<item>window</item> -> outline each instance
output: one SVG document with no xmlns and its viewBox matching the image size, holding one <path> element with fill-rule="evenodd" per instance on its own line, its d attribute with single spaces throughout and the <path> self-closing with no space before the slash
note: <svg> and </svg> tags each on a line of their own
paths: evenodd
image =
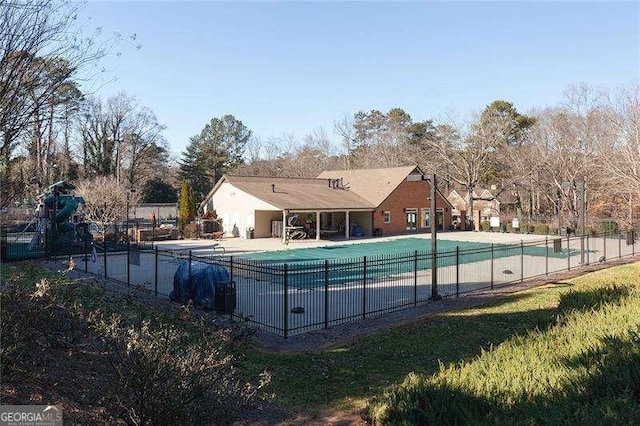
<svg viewBox="0 0 640 426">
<path fill-rule="evenodd" d="M 429 228 L 430 226 L 430 209 L 428 208 L 425 208 L 421 209 L 421 227 L 424 228 Z"/>
<path fill-rule="evenodd" d="M 384 218 L 384 223 L 391 223 L 391 212 L 389 211 L 385 211 L 383 212 Z"/>
</svg>

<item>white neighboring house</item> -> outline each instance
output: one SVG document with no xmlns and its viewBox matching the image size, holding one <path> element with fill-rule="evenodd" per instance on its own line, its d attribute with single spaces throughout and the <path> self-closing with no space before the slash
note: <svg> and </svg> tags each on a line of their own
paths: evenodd
<svg viewBox="0 0 640 426">
<path fill-rule="evenodd" d="M 248 228 L 256 229 L 256 221 L 282 220 L 282 210 L 275 206 L 245 191 L 234 185 L 235 177 L 231 176 L 225 176 L 218 183 L 207 198 L 207 202 L 202 206 L 205 213 L 211 210 L 215 210 L 218 218 L 222 220 L 222 229 L 225 234 L 236 236 L 246 236 L 246 232 Z M 260 227 L 255 235 L 256 238 L 269 237 L 271 228 L 269 225 L 269 234 L 262 235 Z"/>
<path fill-rule="evenodd" d="M 300 220 L 299 225 L 309 222 L 315 223 L 315 234 L 318 239 L 321 232 L 327 230 L 320 227 L 328 224 L 328 218 L 333 218 L 333 213 L 346 212 L 347 222 L 350 214 L 352 220 L 357 220 L 361 223 L 366 222 L 376 208 L 368 201 L 348 189 L 329 184 L 327 179 L 309 178 L 259 177 L 225 175 L 220 179 L 201 203 L 200 208 L 205 214 L 211 210 L 215 210 L 218 218 L 221 219 L 223 232 L 228 235 L 246 237 L 248 228 L 253 228 L 253 238 L 267 238 L 273 236 L 274 223 L 288 224 L 287 218 L 294 214 L 299 214 Z M 328 225 L 335 226 L 335 220 L 330 220 Z M 367 217 L 362 216 L 366 211 Z"/>
</svg>

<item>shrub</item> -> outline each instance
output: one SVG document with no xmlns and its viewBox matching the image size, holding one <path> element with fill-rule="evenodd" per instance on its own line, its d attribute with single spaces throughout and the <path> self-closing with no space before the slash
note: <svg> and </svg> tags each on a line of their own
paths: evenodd
<svg viewBox="0 0 640 426">
<path fill-rule="evenodd" d="M 601 222 L 598 226 L 599 232 L 611 235 L 618 234 L 619 232 L 619 226 L 617 222 L 613 221 L 603 221 L 605 222 Z"/>
<path fill-rule="evenodd" d="M 544 224 L 537 224 L 535 227 L 535 233 L 538 234 L 546 235 L 549 234 L 550 228 L 548 225 Z"/>
<path fill-rule="evenodd" d="M 486 232 L 491 230 L 491 227 L 489 222 L 481 222 L 480 226 L 481 230 L 481 231 Z"/>
<path fill-rule="evenodd" d="M 189 223 L 184 226 L 182 232 L 183 237 L 192 239 L 193 238 L 200 238 L 201 233 L 200 226 L 199 224 L 193 223 Z"/>
<path fill-rule="evenodd" d="M 229 352 L 233 336 L 204 322 L 197 323 L 197 332 L 193 333 L 169 324 L 163 324 L 154 330 L 147 320 L 136 325 L 123 326 L 120 316 L 116 316 L 101 325 L 105 346 L 110 348 L 109 362 L 114 372 L 112 388 L 108 395 L 110 404 L 126 422 L 137 424 L 198 424 L 204 419 L 213 419 L 220 424 L 231 424 L 245 407 L 256 398 L 258 389 L 269 380 L 265 376 L 258 387 L 245 383 L 239 370 L 234 367 L 238 360 Z"/>
<path fill-rule="evenodd" d="M 33 288 L 28 288 L 6 283 L 0 292 L 0 303 L 2 307 L 2 315 L 0 315 L 0 333 L 2 337 L 2 343 L 0 347 L 0 370 L 5 381 L 18 378 L 27 372 L 31 373 L 41 370 L 44 362 L 42 353 L 53 348 L 65 350 L 70 347 L 81 339 L 87 327 L 76 318 L 70 310 L 65 307 L 64 296 L 59 294 L 58 283 L 48 278 L 41 278 Z"/>
<path fill-rule="evenodd" d="M 241 411 L 256 402 L 260 388 L 269 381 L 264 373 L 258 385 L 249 383 L 240 365 L 240 357 L 235 355 L 248 332 L 247 327 L 219 328 L 215 322 L 193 319 L 193 315 L 183 314 L 178 319 L 142 304 L 131 294 L 115 294 L 44 270 L 34 264 L 25 263 L 18 266 L 3 267 L 0 300 L 2 311 L 0 318 L 0 367 L 4 385 L 17 389 L 6 399 L 12 404 L 24 403 L 35 393 L 49 394 L 51 389 L 79 409 L 69 414 L 70 423 L 193 424 L 211 423 L 231 424 Z M 100 404 L 102 414 L 96 412 L 95 403 Z M 86 412 L 91 412 L 91 418 L 81 417 Z M 143 318 L 154 318 L 152 324 Z"/>
</svg>

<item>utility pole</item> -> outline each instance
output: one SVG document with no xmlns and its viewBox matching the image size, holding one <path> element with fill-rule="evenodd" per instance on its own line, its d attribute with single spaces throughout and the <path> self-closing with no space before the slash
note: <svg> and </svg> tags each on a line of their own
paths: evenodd
<svg viewBox="0 0 640 426">
<path fill-rule="evenodd" d="M 557 191 L 556 205 L 557 223 L 557 235 L 561 237 L 561 191 L 559 188 Z"/>
<path fill-rule="evenodd" d="M 438 293 L 437 268 L 437 212 L 436 210 L 437 206 L 436 199 L 437 194 L 436 187 L 436 176 L 435 173 L 424 176 L 430 183 L 431 188 L 430 201 L 430 210 L 431 242 L 431 274 L 432 278 L 431 289 L 432 294 L 430 299 L 433 301 L 441 300 L 441 297 Z"/>
</svg>

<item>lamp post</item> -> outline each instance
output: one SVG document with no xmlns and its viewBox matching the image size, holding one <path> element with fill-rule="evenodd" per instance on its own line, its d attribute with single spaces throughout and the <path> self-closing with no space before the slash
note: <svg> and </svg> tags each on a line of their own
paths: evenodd
<svg viewBox="0 0 640 426">
<path fill-rule="evenodd" d="M 436 197 L 437 193 L 436 188 L 436 175 L 434 173 L 423 177 L 430 182 L 431 189 L 430 200 L 430 210 L 431 242 L 431 273 L 432 277 L 431 290 L 431 300 L 436 301 L 441 299 L 441 297 L 438 293 L 437 268 L 437 214 L 436 207 L 437 209 Z"/>
<path fill-rule="evenodd" d="M 126 191 L 126 222 L 125 226 L 126 234 L 127 259 L 127 285 L 129 285 L 131 281 L 130 280 L 130 249 L 129 226 L 129 211 L 130 197 L 130 193 L 135 192 L 134 188 Z"/>
<path fill-rule="evenodd" d="M 135 189 L 128 189 L 126 193 L 126 222 L 125 226 L 127 238 L 127 244 L 129 240 L 129 220 L 130 200 L 130 194 L 135 192 Z"/>
<path fill-rule="evenodd" d="M 557 235 L 560 236 L 561 234 L 561 191 L 559 188 L 557 191 L 556 205 L 557 225 Z"/>
</svg>

